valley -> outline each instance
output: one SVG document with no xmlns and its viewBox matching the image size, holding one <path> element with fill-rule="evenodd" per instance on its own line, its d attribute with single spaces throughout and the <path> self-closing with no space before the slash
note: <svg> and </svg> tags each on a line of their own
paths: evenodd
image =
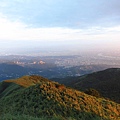
<svg viewBox="0 0 120 120">
<path fill-rule="evenodd" d="M 119 56 L 117 57 L 106 58 L 106 56 L 102 56 L 101 58 L 101 54 L 95 54 L 91 55 L 85 54 L 86 55 L 82 55 L 64 56 L 30 56 L 24 55 L 26 56 L 20 55 L 12 55 L 0 56 L 0 81 L 8 79 L 18 78 L 25 75 L 39 75 L 50 79 L 57 78 L 63 78 L 69 76 L 80 76 L 94 72 L 107 69 L 108 68 L 118 68 L 120 67 Z"/>
<path fill-rule="evenodd" d="M 114 65 L 111 62 L 115 58 L 110 59 L 110 63 L 106 61 L 107 64 L 102 63 L 102 61 L 99 61 L 100 64 L 92 64 L 93 60 L 85 59 L 84 58 L 78 59 L 81 56 L 55 56 L 57 57 L 49 56 L 40 57 L 30 56 L 19 56 L 14 55 L 10 56 L 1 56 L 0 69 L 0 115 L 0 119 L 4 120 L 9 118 L 17 120 L 26 119 L 36 120 L 40 119 L 47 120 L 91 120 L 120 120 L 120 90 L 119 92 L 120 84 L 120 70 L 118 60 L 117 58 Z M 87 64 L 82 64 L 82 60 Z"/>
</svg>

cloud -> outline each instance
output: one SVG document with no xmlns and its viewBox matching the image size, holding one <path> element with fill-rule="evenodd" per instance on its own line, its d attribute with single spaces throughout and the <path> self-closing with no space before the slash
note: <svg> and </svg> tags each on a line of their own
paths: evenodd
<svg viewBox="0 0 120 120">
<path fill-rule="evenodd" d="M 17 50 L 18 48 L 24 50 L 24 48 L 28 50 L 33 48 L 47 49 L 49 46 L 50 50 L 54 48 L 57 49 L 61 49 L 69 47 L 71 49 L 79 49 L 95 48 L 99 48 L 101 49 L 104 45 L 104 48 L 110 47 L 111 48 L 119 48 L 120 42 L 119 37 L 120 39 L 120 22 L 119 24 L 120 18 L 120 0 L 95 0 L 91 1 L 85 0 L 71 0 L 67 1 L 61 0 L 11 0 L 13 1 L 7 0 L 0 0 L 0 48 L 5 50 L 5 47 L 9 51 L 14 48 Z"/>
<path fill-rule="evenodd" d="M 17 19 L 25 23 L 26 24 L 30 25 L 33 27 L 60 27 L 77 28 L 81 29 L 90 27 L 103 26 L 109 27 L 112 26 L 117 25 L 119 24 L 120 16 L 119 17 L 120 9 L 120 4 L 119 0 L 109 0 L 111 1 L 105 0 L 96 0 L 92 1 L 84 0 L 71 0 L 67 1 L 61 0 L 35 0 L 24 0 L 26 1 L 20 0 L 13 0 L 12 2 L 8 0 L 4 1 L 5 0 L 1 0 L 0 3 L 0 7 L 1 7 L 0 11 L 8 17 L 13 21 L 16 19 Z"/>
<path fill-rule="evenodd" d="M 35 41 L 33 40 L 42 41 L 73 41 L 78 40 L 76 41 L 83 40 L 103 40 L 118 40 L 116 39 L 120 38 L 119 31 L 120 33 L 120 26 L 108 27 L 92 27 L 88 29 L 76 29 L 61 27 L 56 27 L 34 28 L 28 26 L 20 21 L 14 21 L 14 22 L 9 20 L 8 18 L 1 14 L 0 17 L 0 40 L 20 40 L 28 40 Z"/>
<path fill-rule="evenodd" d="M 58 27 L 54 28 L 31 28 L 25 24 L 19 21 L 14 21 L 14 22 L 9 20 L 8 18 L 2 15 L 0 15 L 0 27 L 1 25 L 0 29 L 1 33 L 0 31 L 0 40 L 55 40 L 70 39 L 70 37 L 66 34 L 74 34 L 76 30 L 69 29 L 59 28 Z"/>
<path fill-rule="evenodd" d="M 104 7 L 104 12 L 105 10 L 104 14 L 111 16 L 116 15 L 120 15 L 120 1 L 118 0 L 108 0 L 110 1 L 106 1 Z"/>
<path fill-rule="evenodd" d="M 26 24 L 19 20 L 13 21 L 11 20 L 6 16 L 2 14 L 0 14 L 0 45 L 1 51 L 6 49 L 8 52 L 13 50 L 14 51 L 22 50 L 23 53 L 25 49 L 26 50 L 35 50 L 36 48 L 36 52 L 38 49 L 49 50 L 58 50 L 62 48 L 63 49 L 80 50 L 84 49 L 84 50 L 96 48 L 94 49 L 100 49 L 104 48 L 104 49 L 108 48 L 119 49 L 120 42 L 119 37 L 120 39 L 120 26 L 104 27 L 100 26 L 88 28 L 84 29 L 77 28 L 59 27 L 40 27 L 34 28 Z"/>
<path fill-rule="evenodd" d="M 25 27 L 25 25 L 18 21 L 15 21 L 13 22 L 7 19 L 7 17 L 2 15 L 1 13 L 0 15 L 0 40 L 8 40 L 6 39 L 10 40 L 8 39 L 16 40 L 14 39 L 19 39 L 19 37 L 22 31 Z"/>
</svg>

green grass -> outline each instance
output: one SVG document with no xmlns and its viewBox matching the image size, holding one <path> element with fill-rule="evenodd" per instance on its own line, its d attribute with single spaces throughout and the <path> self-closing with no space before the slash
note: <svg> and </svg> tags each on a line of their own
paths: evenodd
<svg viewBox="0 0 120 120">
<path fill-rule="evenodd" d="M 1 115 L 0 116 L 0 120 L 63 120 L 63 118 L 61 117 L 50 117 L 52 118 L 48 117 L 50 118 L 46 117 L 38 117 L 40 118 L 36 117 L 34 117 L 27 115 L 23 115 L 25 114 L 19 115 L 20 114 L 16 115 L 13 115 L 9 113 Z M 68 120 L 72 120 L 74 119 L 69 119 L 68 117 Z"/>
<path fill-rule="evenodd" d="M 13 120 L 15 119 L 19 120 L 20 119 L 24 119 L 21 117 L 26 117 L 25 119 L 40 119 L 48 119 L 48 118 L 52 120 L 89 120 L 119 120 L 118 116 L 120 116 L 120 105 L 108 100 L 106 100 L 102 98 L 98 98 L 91 96 L 79 91 L 69 88 L 65 87 L 65 86 L 58 83 L 49 81 L 40 77 L 30 77 L 27 82 L 27 77 L 24 77 L 25 78 L 27 83 L 23 82 L 23 77 L 21 82 L 19 78 L 19 82 L 28 86 L 24 88 L 19 86 L 19 88 L 15 85 L 10 83 L 13 81 L 7 81 L 7 87 L 0 93 L 2 94 L 3 92 L 7 94 L 6 95 L 0 99 L 0 117 L 3 118 L 8 119 L 4 117 L 12 118 L 13 116 Z M 34 83 L 34 86 L 32 83 L 29 87 L 28 84 L 31 79 L 31 83 L 35 82 Z M 10 93 L 7 91 L 11 91 Z"/>
<path fill-rule="evenodd" d="M 22 89 L 23 87 L 20 86 L 20 85 L 13 83 L 1 82 L 0 85 L 0 98 L 7 96 L 10 94 L 12 94 L 12 92 Z"/>
<path fill-rule="evenodd" d="M 90 89 L 91 88 L 95 89 L 101 93 L 101 97 L 102 96 L 116 102 L 120 104 L 120 68 L 109 68 L 111 69 L 102 70 L 104 71 L 95 72 L 90 74 L 77 77 L 74 77 L 64 78 L 62 81 L 63 84 L 66 83 L 66 85 L 78 90 L 86 91 L 86 89 Z"/>
</svg>

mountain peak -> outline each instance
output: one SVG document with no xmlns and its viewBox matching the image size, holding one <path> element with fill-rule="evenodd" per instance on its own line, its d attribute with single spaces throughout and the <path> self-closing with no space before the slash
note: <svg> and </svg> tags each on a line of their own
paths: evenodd
<svg viewBox="0 0 120 120">
<path fill-rule="evenodd" d="M 24 76 L 20 78 L 16 79 L 8 80 L 4 80 L 4 82 L 15 83 L 21 86 L 26 87 L 27 87 L 38 84 L 42 82 L 46 82 L 49 81 L 49 80 L 40 76 L 34 75 L 30 75 L 32 76 Z"/>
</svg>

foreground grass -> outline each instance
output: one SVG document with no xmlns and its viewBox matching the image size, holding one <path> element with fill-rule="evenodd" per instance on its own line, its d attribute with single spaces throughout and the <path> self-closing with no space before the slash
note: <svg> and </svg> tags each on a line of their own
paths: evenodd
<svg viewBox="0 0 120 120">
<path fill-rule="evenodd" d="M 108 100 L 106 100 L 102 98 L 98 98 L 91 96 L 79 91 L 69 88 L 65 87 L 65 86 L 58 83 L 47 80 L 37 76 L 34 76 L 30 77 L 24 77 L 20 79 L 12 81 L 10 80 L 5 82 L 9 83 L 13 82 L 19 85 L 23 86 L 24 87 L 18 89 L 17 85 L 14 91 L 9 85 L 9 89 L 8 91 L 8 86 L 3 92 L 3 88 L 1 92 L 7 95 L 3 96 L 2 94 L 2 98 L 0 100 L 0 117 L 5 120 L 38 120 L 36 119 L 43 120 L 120 120 L 120 105 Z M 13 91 L 9 92 L 7 92 L 11 90 Z"/>
<path fill-rule="evenodd" d="M 13 115 L 9 113 L 1 115 L 0 116 L 0 120 L 62 120 L 65 118 L 59 117 L 50 117 L 52 118 L 48 117 L 50 118 L 46 117 L 38 117 L 40 118 L 36 117 L 34 117 L 27 115 L 23 115 L 25 114 L 19 115 L 20 114 L 17 115 Z M 74 120 L 70 118 L 71 119 L 68 118 L 68 120 Z"/>
</svg>

